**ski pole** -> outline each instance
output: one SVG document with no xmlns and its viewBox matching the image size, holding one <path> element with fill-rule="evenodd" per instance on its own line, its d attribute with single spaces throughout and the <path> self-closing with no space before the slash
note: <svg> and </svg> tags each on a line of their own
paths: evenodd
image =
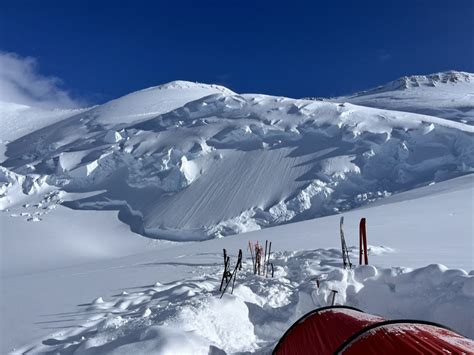
<svg viewBox="0 0 474 355">
<path fill-rule="evenodd" d="M 254 273 L 255 275 L 255 262 L 254 258 L 253 247 L 250 241 L 248 243 L 248 247 L 250 251 L 252 260 L 252 262 Z"/>
<path fill-rule="evenodd" d="M 256 245 L 255 243 L 255 261 L 256 271 L 255 273 L 260 275 L 260 268 L 262 261 L 262 249 L 258 243 L 258 240 Z"/>
<path fill-rule="evenodd" d="M 331 290 L 332 294 L 332 299 L 331 306 L 334 306 L 335 302 L 336 293 L 337 295 L 338 291 L 336 290 Z"/>
<path fill-rule="evenodd" d="M 221 283 L 219 290 L 220 292 L 222 289 L 223 284 L 224 282 L 225 277 L 226 279 L 227 267 L 227 262 L 228 262 L 226 253 L 226 249 L 223 249 L 224 259 L 224 270 L 222 278 Z"/>
<path fill-rule="evenodd" d="M 268 240 L 266 240 L 265 247 L 264 259 L 263 266 L 263 274 L 264 276 L 266 272 L 266 268 L 267 252 L 268 244 Z"/>
<path fill-rule="evenodd" d="M 360 220 L 359 231 L 359 244 L 360 248 L 359 259 L 359 265 L 363 264 L 368 265 L 368 256 L 366 230 L 366 220 L 367 219 L 363 218 Z"/>
<path fill-rule="evenodd" d="M 363 235 L 364 253 L 365 265 L 368 265 L 368 252 L 367 243 L 366 226 L 366 220 L 364 217 L 361 222 L 363 223 Z"/>
<path fill-rule="evenodd" d="M 236 273 L 232 276 L 234 276 L 233 281 L 231 292 L 232 295 L 233 293 L 234 287 L 237 273 L 238 272 L 236 271 L 241 269 L 242 259 L 242 251 L 240 248 L 239 251 L 238 258 L 236 266 L 234 273 Z"/>
<path fill-rule="evenodd" d="M 265 277 L 267 277 L 268 273 L 268 268 L 270 260 L 271 250 L 272 243 L 270 240 L 268 254 L 268 258 L 267 263 L 265 269 Z M 272 276 L 273 278 L 273 275 Z"/>
</svg>

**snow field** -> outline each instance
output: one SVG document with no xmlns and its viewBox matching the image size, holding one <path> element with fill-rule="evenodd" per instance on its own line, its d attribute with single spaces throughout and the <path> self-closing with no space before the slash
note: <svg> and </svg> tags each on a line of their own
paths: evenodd
<svg viewBox="0 0 474 355">
<path fill-rule="evenodd" d="M 220 263 L 222 256 L 218 254 L 206 255 L 206 264 L 189 263 L 187 269 L 193 276 L 187 279 L 164 284 L 159 282 L 122 291 L 117 294 L 99 297 L 87 304 L 79 305 L 77 312 L 71 312 L 59 317 L 87 316 L 87 320 L 78 326 L 54 333 L 39 342 L 15 350 L 12 354 L 19 354 L 28 349 L 34 353 L 55 354 L 116 354 L 153 352 L 162 354 L 183 353 L 206 354 L 249 352 L 270 353 L 279 338 L 293 322 L 312 309 L 330 304 L 333 290 L 337 290 L 336 303 L 357 307 L 367 312 L 390 318 L 408 318 L 440 322 L 469 337 L 474 337 L 474 274 L 469 275 L 461 269 L 449 269 L 436 263 L 419 269 L 397 268 L 379 268 L 371 265 L 359 266 L 352 270 L 341 269 L 341 252 L 334 249 L 319 249 L 296 252 L 278 252 L 271 255 L 275 268 L 275 278 L 269 278 L 253 275 L 250 257 L 246 258 L 242 271 L 238 275 L 234 294 L 225 294 L 221 300 L 218 290 L 223 267 Z M 175 262 L 186 266 L 186 260 L 182 257 Z M 316 287 L 316 278 L 320 279 L 320 288 Z M 355 260 L 355 249 L 350 256 Z M 231 264 L 237 257 L 231 256 Z"/>
<path fill-rule="evenodd" d="M 243 274 L 234 293 L 243 299 L 247 306 L 257 304 L 248 312 L 258 343 L 264 340 L 270 343 L 277 338 L 276 334 L 290 323 L 295 315 L 330 301 L 330 295 L 319 301 L 314 294 L 315 280 L 309 280 L 317 275 L 324 279 L 341 264 L 338 252 L 314 254 L 328 270 L 321 270 L 317 266 L 303 267 L 304 253 L 298 261 L 288 251 L 324 250 L 339 247 L 339 215 L 335 215 L 202 242 L 178 243 L 154 240 L 131 233 L 128 226 L 117 221 L 115 211 L 95 211 L 73 210 L 58 205 L 38 223 L 26 222 L 26 216 L 13 218 L 10 214 L 35 213 L 37 203 L 33 201 L 28 207 L 18 206 L 0 214 L 2 250 L 15 251 L 2 254 L 2 321 L 2 353 L 37 339 L 34 347 L 71 344 L 73 338 L 67 336 L 58 343 L 56 333 L 75 329 L 80 333 L 83 325 L 93 314 L 80 304 L 89 303 L 101 296 L 105 302 L 118 301 L 123 290 L 137 300 L 136 294 L 155 287 L 155 282 L 178 287 L 189 282 L 196 284 L 217 290 L 222 270 L 222 247 L 233 253 L 251 241 L 272 240 L 272 250 L 283 254 L 275 254 L 278 279 L 263 281 Z M 353 251 L 358 243 L 358 223 L 362 217 L 367 218 L 368 241 L 370 246 L 369 262 L 376 266 L 378 278 L 384 269 L 391 269 L 394 264 L 423 270 L 428 264 L 441 263 L 449 266 L 450 271 L 438 272 L 446 282 L 431 286 L 432 277 L 427 277 L 427 286 L 422 289 L 419 279 L 403 286 L 404 294 L 399 283 L 391 280 L 392 285 L 376 288 L 381 285 L 375 281 L 371 293 L 381 295 L 381 300 L 363 299 L 361 309 L 376 311 L 371 305 L 383 308 L 383 296 L 392 302 L 386 306 L 396 316 L 415 318 L 422 314 L 438 312 L 436 320 L 444 324 L 455 326 L 458 322 L 466 324 L 464 316 L 469 314 L 472 279 L 450 285 L 447 277 L 451 273 L 466 274 L 455 269 L 474 270 L 472 244 L 473 174 L 387 197 L 362 208 L 344 213 L 346 241 Z M 331 278 L 341 285 L 341 294 L 348 304 L 351 285 L 367 284 L 359 274 L 353 280 L 341 281 L 341 272 L 336 270 Z M 183 296 L 185 300 L 198 300 L 204 294 L 216 299 L 216 293 L 193 288 L 191 294 Z M 138 314 L 148 314 L 150 320 L 156 310 L 152 303 L 145 307 L 147 300 Z M 274 321 L 274 316 L 281 317 L 277 331 L 265 318 Z M 130 301 L 124 300 L 119 316 L 131 308 Z M 412 298 L 419 305 L 431 304 L 432 308 L 410 307 Z M 61 200 L 75 199 L 79 196 L 63 194 Z M 304 292 L 291 293 L 299 284 Z M 271 309 L 270 315 L 261 311 L 262 306 Z M 363 271 L 371 276 L 374 270 L 370 267 Z M 173 313 L 179 312 L 179 304 L 174 304 Z M 137 342 L 136 331 L 130 341 Z M 425 303 L 426 297 L 437 302 Z M 172 302 L 174 295 L 164 295 Z M 201 307 L 199 301 L 191 307 Z M 303 311 L 297 312 L 296 303 Z M 98 312 L 99 318 L 106 313 Z"/>
</svg>

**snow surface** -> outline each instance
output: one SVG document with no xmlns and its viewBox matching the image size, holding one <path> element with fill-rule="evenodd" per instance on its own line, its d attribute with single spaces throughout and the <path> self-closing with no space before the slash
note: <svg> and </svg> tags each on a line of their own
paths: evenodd
<svg viewBox="0 0 474 355">
<path fill-rule="evenodd" d="M 86 254 L 63 267 L 52 265 L 42 266 L 41 255 L 54 259 L 75 246 L 64 243 L 51 250 L 47 236 L 44 244 L 35 246 L 38 255 L 18 254 L 29 259 L 10 268 L 9 276 L 2 273 L 2 351 L 16 349 L 16 354 L 32 348 L 32 353 L 71 353 L 76 350 L 76 354 L 145 352 L 149 349 L 173 353 L 206 352 L 213 346 L 228 352 L 251 351 L 268 352 L 291 323 L 307 311 L 329 302 L 329 289 L 338 289 L 337 303 L 351 305 L 388 318 L 411 318 L 435 321 L 449 326 L 467 336 L 474 337 L 474 270 L 469 275 L 463 270 L 473 270 L 473 176 L 469 175 L 386 198 L 366 207 L 345 213 L 345 234 L 352 253 L 352 262 L 357 265 L 358 223 L 361 217 L 367 218 L 370 265 L 347 271 L 342 271 L 339 247 L 339 215 L 331 216 L 203 242 L 135 246 L 129 256 L 112 243 L 131 237 L 126 228 L 105 228 L 92 232 L 102 224 L 114 224 L 111 213 L 69 210 L 71 220 L 76 220 L 77 237 L 90 233 L 87 240 L 93 248 L 102 239 L 110 240 L 110 255 L 98 256 L 95 262 Z M 248 240 L 263 242 L 271 239 L 276 271 L 275 279 L 266 279 L 249 273 L 250 256 L 246 248 Z M 222 248 L 227 248 L 233 264 L 239 247 L 244 250 L 244 271 L 239 275 L 233 296 L 227 295 L 220 301 L 218 291 L 222 268 Z M 28 223 L 24 216 L 15 218 L 18 228 L 31 239 L 41 237 L 34 231 L 40 223 Z M 64 213 L 59 206 L 41 222 L 49 225 L 52 232 L 63 216 L 54 217 L 56 212 Z M 18 240 L 16 244 L 10 244 L 9 250 L 22 249 L 28 240 Z M 321 288 L 316 290 L 314 277 L 321 279 Z M 179 341 L 186 334 L 186 344 Z M 30 264 L 26 273 L 23 264 Z M 68 236 L 55 230 L 56 235 Z"/>
<path fill-rule="evenodd" d="M 10 208 L 22 200 L 22 195 L 49 189 L 67 192 L 103 192 L 86 198 L 70 201 L 67 206 L 78 209 L 118 209 L 120 220 L 128 224 L 133 231 L 149 237 L 176 241 L 209 239 L 332 214 L 351 209 L 394 193 L 469 173 L 474 167 L 473 126 L 430 116 L 384 110 L 352 105 L 249 94 L 239 95 L 221 87 L 183 82 L 173 82 L 165 85 L 136 92 L 74 116 L 20 138 L 8 144 L 0 176 L 6 183 L 0 196 L 0 209 Z"/>
<path fill-rule="evenodd" d="M 366 102 L 351 103 L 292 99 L 253 94 L 238 95 L 220 86 L 178 81 L 133 93 L 99 106 L 78 111 L 50 112 L 10 104 L 0 105 L 4 159 L 0 166 L 0 245 L 1 253 L 0 352 L 44 354 L 238 353 L 247 352 L 270 353 L 279 338 L 294 321 L 309 310 L 329 304 L 331 288 L 339 291 L 336 303 L 351 305 L 387 318 L 413 318 L 440 322 L 474 339 L 474 228 L 473 224 L 474 178 L 474 129 L 469 122 L 472 74 L 450 72 L 406 78 L 366 94 Z M 359 218 L 367 218 L 370 265 L 342 271 L 339 232 L 340 212 L 345 215 L 345 233 L 354 265 L 357 260 Z M 265 278 L 251 274 L 247 241 L 268 240 L 272 241 L 275 278 Z M 220 299 L 218 290 L 222 271 L 222 247 L 227 249 L 234 265 L 239 247 L 244 250 L 244 268 L 238 275 L 235 292 Z M 401 92 L 412 93 L 416 106 L 382 106 L 396 101 Z M 321 287 L 317 290 L 315 278 L 320 279 Z M 381 101 L 377 95 L 389 95 Z"/>
<path fill-rule="evenodd" d="M 419 75 L 404 77 L 380 87 L 353 95 L 334 99 L 339 102 L 344 101 L 364 106 L 419 113 L 425 114 L 474 125 L 474 74 L 470 73 L 455 71 L 450 71 L 425 76 Z"/>
<path fill-rule="evenodd" d="M 0 163 L 6 159 L 5 154 L 7 144 L 23 136 L 60 121 L 86 110 L 87 109 L 62 109 L 50 110 L 39 108 L 8 102 L 1 101 L 0 96 L 0 121 L 1 125 L 0 136 Z"/>
</svg>

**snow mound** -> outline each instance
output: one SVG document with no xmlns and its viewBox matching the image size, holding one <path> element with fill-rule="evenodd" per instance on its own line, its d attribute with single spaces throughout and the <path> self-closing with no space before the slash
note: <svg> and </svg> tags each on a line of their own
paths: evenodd
<svg viewBox="0 0 474 355">
<path fill-rule="evenodd" d="M 221 86 L 209 84 L 194 83 L 185 81 L 174 81 L 169 83 L 158 86 L 152 87 L 132 93 L 93 108 L 85 113 L 80 117 L 76 118 L 85 124 L 91 126 L 112 128 L 134 123 L 179 108 L 187 103 L 209 95 L 216 94 L 231 95 L 235 94 L 230 90 Z"/>
<path fill-rule="evenodd" d="M 38 342 L 15 350 L 13 354 L 19 354 L 26 350 L 50 354 L 68 352 L 76 354 L 107 354 L 156 352 L 165 354 L 182 353 L 212 354 L 254 352 L 262 353 L 271 352 L 276 343 L 293 322 L 312 309 L 330 304 L 332 300 L 332 290 L 337 290 L 336 303 L 357 307 L 369 313 L 392 319 L 397 318 L 406 318 L 440 322 L 469 337 L 473 337 L 474 299 L 472 288 L 474 277 L 461 270 L 452 269 L 436 264 L 417 269 L 395 268 L 378 268 L 374 266 L 359 266 L 352 270 L 344 270 L 340 268 L 341 251 L 332 249 L 320 249 L 295 252 L 278 252 L 271 258 L 275 268 L 275 278 L 264 278 L 253 274 L 250 259 L 245 260 L 243 269 L 238 275 L 234 294 L 225 294 L 221 300 L 219 290 L 221 272 L 220 255 L 214 255 L 216 264 L 194 265 L 202 272 L 194 278 L 175 282 L 138 287 L 132 292 L 97 299 L 77 312 L 68 313 L 68 317 L 76 317 L 81 325 L 72 329 L 61 330 Z M 316 278 L 321 286 L 316 287 Z"/>
<path fill-rule="evenodd" d="M 23 137 L 8 144 L 3 166 L 13 173 L 31 180 L 41 176 L 45 183 L 65 192 L 103 192 L 87 198 L 68 202 L 66 206 L 83 209 L 114 209 L 119 211 L 119 218 L 135 232 L 154 238 L 173 240 L 200 240 L 229 235 L 331 214 L 350 209 L 398 192 L 472 172 L 474 164 L 473 126 L 429 116 L 363 107 L 346 103 L 318 102 L 260 95 L 237 95 L 222 87 L 178 81 L 130 94 Z M 3 187 L 5 196 L 18 194 L 13 185 Z M 9 208 L 18 198 L 2 204 L 2 208 Z"/>
<path fill-rule="evenodd" d="M 193 89 L 212 90 L 226 94 L 231 95 L 235 94 L 234 92 L 222 86 L 213 84 L 206 84 L 181 80 L 176 80 L 171 82 L 157 86 L 145 89 L 143 91 L 161 90 L 172 89 Z"/>
</svg>

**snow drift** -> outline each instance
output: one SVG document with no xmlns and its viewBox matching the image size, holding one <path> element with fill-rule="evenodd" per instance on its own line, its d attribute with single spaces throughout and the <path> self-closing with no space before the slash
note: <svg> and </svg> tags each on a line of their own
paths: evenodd
<svg viewBox="0 0 474 355">
<path fill-rule="evenodd" d="M 350 209 L 391 194 L 471 172 L 474 164 L 473 126 L 431 116 L 364 107 L 346 103 L 319 102 L 251 94 L 239 95 L 223 87 L 179 81 L 140 91 L 91 109 L 26 135 L 8 144 L 2 173 L 6 182 L 0 200 L 0 208 L 7 208 L 20 200 L 18 184 L 33 180 L 36 191 L 52 187 L 68 192 L 96 192 L 93 196 L 65 203 L 72 208 L 118 210 L 120 219 L 129 225 L 133 231 L 149 237 L 172 240 L 203 240 L 326 215 Z"/>
</svg>

